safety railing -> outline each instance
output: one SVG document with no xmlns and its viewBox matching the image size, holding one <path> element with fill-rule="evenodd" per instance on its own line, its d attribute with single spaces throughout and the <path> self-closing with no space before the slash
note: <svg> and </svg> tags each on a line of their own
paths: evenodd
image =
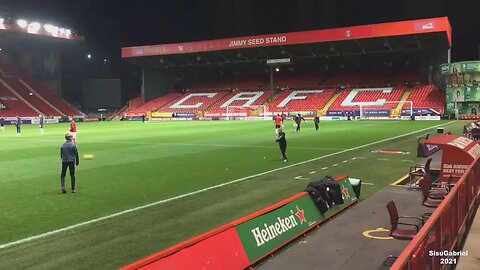
<svg viewBox="0 0 480 270">
<path fill-rule="evenodd" d="M 480 159 L 477 158 L 468 168 L 465 173 L 454 186 L 448 195 L 436 209 L 426 223 L 400 255 L 394 264 L 390 269 L 397 270 L 403 270 L 407 269 L 412 270 L 447 269 L 455 263 L 458 256 L 465 255 L 460 253 L 460 246 L 464 239 L 473 220 L 474 214 L 480 201 Z"/>
</svg>

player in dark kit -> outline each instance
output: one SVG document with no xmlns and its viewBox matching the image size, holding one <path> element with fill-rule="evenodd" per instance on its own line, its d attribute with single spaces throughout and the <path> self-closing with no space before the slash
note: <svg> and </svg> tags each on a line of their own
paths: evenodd
<svg viewBox="0 0 480 270">
<path fill-rule="evenodd" d="M 281 128 L 279 129 L 278 130 L 278 136 L 276 140 L 279 144 L 280 150 L 282 155 L 281 159 L 282 158 L 284 162 L 287 162 L 286 150 L 287 146 L 287 142 L 285 136 L 285 134 Z"/>
<path fill-rule="evenodd" d="M 22 121 L 20 117 L 17 117 L 16 122 L 15 120 L 16 132 L 18 136 L 21 132 L 21 127 Z"/>
<path fill-rule="evenodd" d="M 71 187 L 72 193 L 76 193 L 75 178 L 75 166 L 79 166 L 79 157 L 77 147 L 73 142 L 73 137 L 71 133 L 65 135 L 66 142 L 61 146 L 60 156 L 62 161 L 61 180 L 61 187 L 62 193 L 66 193 L 65 185 L 65 181 L 66 171 L 68 167 L 71 179 Z"/>
<path fill-rule="evenodd" d="M 4 130 L 4 118 L 0 118 L 0 132 L 3 132 Z"/>
<path fill-rule="evenodd" d="M 319 130 L 319 117 L 317 114 L 314 118 L 315 129 L 318 130 Z"/>
<path fill-rule="evenodd" d="M 43 134 L 44 134 L 44 117 L 43 115 L 39 115 L 39 123 L 40 133 Z"/>
<path fill-rule="evenodd" d="M 305 123 L 305 119 L 299 114 L 298 114 L 295 119 L 296 125 L 296 132 L 300 132 L 301 121 L 303 120 Z"/>
</svg>

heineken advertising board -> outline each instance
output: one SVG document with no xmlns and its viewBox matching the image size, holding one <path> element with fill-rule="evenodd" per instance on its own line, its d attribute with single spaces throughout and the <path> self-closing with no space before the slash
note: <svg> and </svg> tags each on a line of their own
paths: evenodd
<svg viewBox="0 0 480 270">
<path fill-rule="evenodd" d="M 273 211 L 241 224 L 236 227 L 238 234 L 250 261 L 252 263 L 273 251 L 284 244 L 288 242 L 325 219 L 340 211 L 341 208 L 353 202 L 357 199 L 348 178 L 340 181 L 339 182 L 344 200 L 344 204 L 340 205 L 336 205 L 330 208 L 323 216 L 319 211 L 309 196 L 304 196 Z"/>
<path fill-rule="evenodd" d="M 455 74 L 460 73 L 471 73 L 480 72 L 480 61 L 468 61 L 464 62 L 460 62 L 447 64 L 441 64 L 440 67 L 440 73 L 443 75 Z"/>
<path fill-rule="evenodd" d="M 477 86 L 469 86 L 451 87 L 447 88 L 446 93 L 446 102 L 480 102 L 480 86 L 476 85 Z"/>
</svg>

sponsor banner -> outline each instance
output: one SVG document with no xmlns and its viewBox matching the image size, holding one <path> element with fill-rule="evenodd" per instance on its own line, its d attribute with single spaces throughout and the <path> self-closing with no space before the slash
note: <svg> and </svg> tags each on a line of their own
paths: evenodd
<svg viewBox="0 0 480 270">
<path fill-rule="evenodd" d="M 336 116 L 319 116 L 319 118 L 321 121 L 324 120 L 344 120 L 348 119 L 346 117 Z"/>
<path fill-rule="evenodd" d="M 440 116 L 438 115 L 436 116 L 415 116 L 415 120 L 421 121 L 424 120 L 441 120 Z"/>
<path fill-rule="evenodd" d="M 417 108 L 419 109 L 412 109 L 412 114 L 415 115 L 438 115 L 439 112 L 435 111 L 431 109 L 421 108 Z M 410 110 L 404 110 L 406 109 L 402 110 L 402 115 L 410 115 Z"/>
<path fill-rule="evenodd" d="M 280 246 L 289 241 L 316 224 L 322 219 L 320 213 L 309 196 L 304 196 L 276 210 L 246 222 L 236 227 L 241 240 L 250 262 L 253 262 L 268 254 Z"/>
<path fill-rule="evenodd" d="M 302 197 L 275 210 L 241 224 L 236 227 L 240 238 L 250 261 L 252 263 L 269 254 L 274 250 L 295 238 L 299 235 L 320 223 L 339 211 L 345 206 L 357 200 L 350 182 L 347 177 L 339 182 L 344 200 L 344 204 L 340 205 L 335 205 L 322 215 L 308 195 Z"/>
<path fill-rule="evenodd" d="M 100 121 L 99 118 L 86 118 L 85 117 L 84 122 L 96 122 Z"/>
<path fill-rule="evenodd" d="M 300 114 L 302 116 L 314 116 L 315 112 L 309 111 L 299 111 L 297 112 L 289 112 L 288 115 L 290 116 L 294 116 L 298 114 Z"/>
<path fill-rule="evenodd" d="M 172 113 L 170 112 L 153 112 L 149 115 L 153 118 L 170 118 L 172 117 Z"/>
<path fill-rule="evenodd" d="M 204 116 L 209 117 L 218 117 L 223 116 L 219 113 L 205 113 Z"/>
<path fill-rule="evenodd" d="M 196 116 L 195 113 L 181 112 L 179 113 L 173 113 L 173 117 L 194 117 Z"/>
<path fill-rule="evenodd" d="M 4 125 L 15 125 L 15 121 L 17 120 L 4 119 Z M 29 119 L 23 119 L 21 120 L 22 124 L 32 124 L 32 121 Z"/>
<path fill-rule="evenodd" d="M 59 123 L 58 119 L 44 119 L 44 124 L 54 124 Z M 35 119 L 31 119 L 31 124 L 40 124 L 40 119 L 38 118 L 33 118 Z"/>
<path fill-rule="evenodd" d="M 364 112 L 363 110 L 363 115 L 366 116 L 371 117 L 390 116 L 390 110 L 365 110 Z"/>
</svg>

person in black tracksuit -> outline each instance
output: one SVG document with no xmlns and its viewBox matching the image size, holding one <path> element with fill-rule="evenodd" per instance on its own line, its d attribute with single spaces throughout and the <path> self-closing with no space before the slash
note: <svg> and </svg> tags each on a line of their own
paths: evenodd
<svg viewBox="0 0 480 270">
<path fill-rule="evenodd" d="M 302 119 L 304 122 L 305 120 L 299 113 L 295 119 L 296 125 L 296 132 L 300 132 L 300 127 Z"/>
<path fill-rule="evenodd" d="M 287 144 L 286 137 L 285 139 L 285 134 L 282 129 L 278 129 L 278 136 L 276 140 L 279 144 L 280 149 L 282 156 L 283 161 L 286 162 L 287 160 L 286 152 Z"/>
<path fill-rule="evenodd" d="M 65 135 L 66 142 L 62 145 L 60 153 L 61 158 L 62 162 L 61 179 L 61 187 L 62 193 L 66 193 L 65 185 L 65 181 L 66 171 L 68 167 L 71 179 L 71 189 L 72 193 L 76 193 L 75 172 L 75 166 L 79 166 L 79 157 L 77 147 L 74 143 L 72 134 Z"/>
<path fill-rule="evenodd" d="M 17 117 L 17 120 L 15 121 L 16 131 L 17 135 L 21 133 L 21 127 L 22 121 L 20 117 Z"/>
<path fill-rule="evenodd" d="M 319 117 L 317 114 L 314 118 L 315 129 L 318 130 L 319 128 Z"/>
</svg>

